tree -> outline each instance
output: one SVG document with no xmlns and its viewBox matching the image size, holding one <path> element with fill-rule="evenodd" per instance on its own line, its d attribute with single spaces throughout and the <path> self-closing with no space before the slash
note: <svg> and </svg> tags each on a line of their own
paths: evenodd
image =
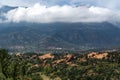
<svg viewBox="0 0 120 80">
<path fill-rule="evenodd" d="M 3 49 L 1 49 L 0 52 L 0 62 L 1 72 L 1 74 L 2 72 L 6 79 L 7 78 L 11 76 L 7 73 L 9 72 L 7 71 L 10 64 L 10 62 L 11 56 L 9 55 L 7 50 Z"/>
</svg>

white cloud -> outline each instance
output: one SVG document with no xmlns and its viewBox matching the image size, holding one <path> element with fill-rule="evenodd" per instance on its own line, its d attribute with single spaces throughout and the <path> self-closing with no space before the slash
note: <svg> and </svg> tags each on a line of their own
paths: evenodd
<svg viewBox="0 0 120 80">
<path fill-rule="evenodd" d="M 4 14 L 8 22 L 28 22 L 41 23 L 58 22 L 98 22 L 107 21 L 115 19 L 117 20 L 118 18 L 119 20 L 118 16 L 119 16 L 117 12 L 112 11 L 106 8 L 92 6 L 90 7 L 82 6 L 76 7 L 68 5 L 61 6 L 55 5 L 57 6 L 52 6 L 48 7 L 44 5 L 36 4 L 34 6 L 26 8 L 22 7 L 19 7 L 19 8 L 8 11 L 6 14 Z"/>
<path fill-rule="evenodd" d="M 0 8 L 2 8 L 2 4 L 0 2 Z"/>
</svg>

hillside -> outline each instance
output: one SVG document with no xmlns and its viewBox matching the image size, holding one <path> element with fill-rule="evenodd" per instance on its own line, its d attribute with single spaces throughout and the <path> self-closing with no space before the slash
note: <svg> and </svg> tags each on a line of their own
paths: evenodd
<svg viewBox="0 0 120 80">
<path fill-rule="evenodd" d="M 59 54 L 49 53 L 44 54 L 34 53 L 20 53 L 9 55 L 6 50 L 0 50 L 0 79 L 3 80 L 119 80 L 120 78 L 120 52 L 92 52 L 83 54 L 73 53 L 75 54 L 70 53 L 62 54 L 64 53 Z"/>
<path fill-rule="evenodd" d="M 58 48 L 69 49 L 82 49 L 99 48 L 105 48 L 118 47 L 120 46 L 119 41 L 120 43 L 120 28 L 111 24 L 107 22 L 102 22 L 104 23 L 54 23 L 44 24 L 20 23 L 16 23 L 0 24 L 0 38 L 1 36 L 0 43 L 0 47 L 3 48 L 7 48 L 11 49 L 13 48 L 17 50 L 30 50 L 35 49 L 33 50 L 46 49 L 54 49 Z"/>
</svg>

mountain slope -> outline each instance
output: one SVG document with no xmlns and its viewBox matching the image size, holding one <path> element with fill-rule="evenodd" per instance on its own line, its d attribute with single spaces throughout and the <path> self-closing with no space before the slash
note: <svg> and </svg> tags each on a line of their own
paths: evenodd
<svg viewBox="0 0 120 80">
<path fill-rule="evenodd" d="M 24 49 L 28 49 L 28 48 L 32 50 L 33 49 L 37 50 L 42 49 L 47 49 L 51 47 L 59 47 L 69 49 L 74 48 L 78 49 L 95 48 L 102 48 L 115 47 L 119 47 L 120 45 L 120 29 L 117 27 L 107 22 L 102 22 L 104 23 L 58 23 L 40 24 L 24 23 L 20 23 L 12 24 L 14 23 L 4 24 L 0 24 L 0 44 L 1 48 L 9 48 Z"/>
<path fill-rule="evenodd" d="M 4 7 L 3 5 L 0 9 L 0 13 L 5 13 L 13 9 L 17 8 L 19 7 L 13 7 L 4 5 Z"/>
<path fill-rule="evenodd" d="M 5 6 L 5 5 L 1 7 L 0 8 L 0 20 L 5 20 L 6 19 L 4 15 L 6 13 L 11 10 L 16 9 L 14 8 L 19 8 L 17 7 Z"/>
</svg>

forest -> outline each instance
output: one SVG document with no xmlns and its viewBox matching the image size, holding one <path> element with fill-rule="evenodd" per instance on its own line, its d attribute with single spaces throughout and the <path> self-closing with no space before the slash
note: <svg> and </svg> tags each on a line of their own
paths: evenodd
<svg viewBox="0 0 120 80">
<path fill-rule="evenodd" d="M 0 49 L 0 80 L 119 80 L 120 78 L 120 52 L 92 52 L 84 54 L 72 53 L 67 53 L 61 54 L 63 53 L 58 54 L 50 53 L 43 54 L 35 53 L 23 53 L 9 54 L 7 50 L 3 49 Z"/>
</svg>

